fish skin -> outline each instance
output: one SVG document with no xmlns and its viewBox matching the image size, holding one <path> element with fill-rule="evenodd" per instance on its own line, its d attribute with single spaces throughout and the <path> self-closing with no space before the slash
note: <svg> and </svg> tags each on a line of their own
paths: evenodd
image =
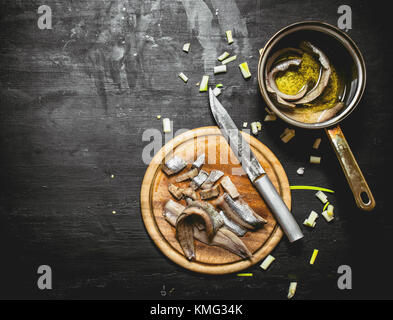
<svg viewBox="0 0 393 320">
<path fill-rule="evenodd" d="M 225 174 L 222 171 L 218 170 L 212 170 L 206 180 L 201 186 L 202 189 L 210 189 L 214 184 L 216 182 Z"/>
<path fill-rule="evenodd" d="M 222 178 L 221 183 L 220 183 L 223 188 L 233 199 L 237 199 L 240 195 L 236 187 L 228 176 L 226 176 Z"/>
<path fill-rule="evenodd" d="M 166 160 L 164 164 L 162 164 L 162 170 L 168 175 L 172 175 L 179 172 L 184 169 L 187 165 L 187 163 L 181 158 L 177 156 L 173 156 L 173 157 L 167 160 Z"/>
<path fill-rule="evenodd" d="M 193 233 L 194 229 L 193 225 L 188 222 L 187 220 L 187 216 L 182 214 L 177 217 L 175 228 L 176 228 L 176 237 L 185 255 L 188 260 L 194 260 L 196 257 L 195 252 L 194 235 Z"/>
<path fill-rule="evenodd" d="M 204 164 L 205 162 L 205 154 L 203 154 L 199 156 L 192 165 L 191 168 L 197 168 L 199 171 Z"/>
<path fill-rule="evenodd" d="M 249 250 L 237 235 L 224 227 L 221 227 L 217 232 L 209 244 L 208 240 L 208 236 L 204 230 L 199 230 L 194 226 L 194 238 L 199 241 L 207 244 L 220 247 L 233 253 L 239 256 L 244 259 L 252 257 L 252 254 Z M 175 227 L 177 218 L 185 208 L 184 206 L 170 199 L 166 204 L 164 208 L 163 215 L 170 224 Z"/>
<path fill-rule="evenodd" d="M 313 45 L 309 42 L 304 41 L 300 45 L 304 50 L 317 55 L 322 67 L 322 73 L 321 78 L 319 82 L 316 87 L 311 90 L 301 99 L 295 102 L 297 104 L 303 104 L 311 102 L 320 96 L 323 92 L 327 86 L 331 75 L 331 69 L 329 60 L 325 54 L 318 48 Z"/>
<path fill-rule="evenodd" d="M 172 184 L 169 184 L 168 186 L 168 190 L 172 195 L 174 197 L 178 200 L 181 200 L 183 196 L 183 189 L 180 188 Z"/>
<path fill-rule="evenodd" d="M 199 193 L 202 200 L 204 200 L 211 199 L 216 197 L 220 194 L 219 187 L 220 186 L 216 186 L 214 187 L 209 189 L 205 189 L 201 191 Z"/>
<path fill-rule="evenodd" d="M 211 216 L 213 222 L 213 226 L 214 232 L 215 234 L 219 228 L 223 225 L 223 220 L 219 214 L 215 209 L 210 203 L 204 201 L 196 200 L 197 201 L 193 201 L 187 206 L 192 206 L 200 208 L 204 210 Z"/>
<path fill-rule="evenodd" d="M 217 204 L 224 212 L 227 216 L 229 218 L 239 225 L 248 229 L 254 229 L 261 226 L 267 222 L 267 221 L 255 213 L 252 209 L 246 202 L 241 199 L 236 201 L 231 198 L 226 192 L 217 200 Z"/>
<path fill-rule="evenodd" d="M 228 218 L 223 211 L 219 211 L 219 213 L 223 219 L 225 227 L 236 234 L 238 236 L 244 236 L 247 231 L 248 230 L 244 228 Z"/>
<path fill-rule="evenodd" d="M 308 88 L 308 83 L 297 93 L 293 95 L 287 94 L 284 93 L 279 90 L 275 82 L 274 77 L 276 73 L 285 71 L 291 66 L 298 66 L 300 65 L 302 60 L 300 59 L 289 59 L 291 60 L 286 60 L 277 64 L 268 74 L 267 82 L 268 84 L 269 90 L 269 92 L 271 88 L 275 94 L 282 99 L 291 101 L 294 100 L 298 100 L 304 97 L 307 92 Z M 288 102 L 288 107 L 290 103 L 291 104 L 292 103 Z"/>
<path fill-rule="evenodd" d="M 183 174 L 176 177 L 175 182 L 181 182 L 185 181 L 189 179 L 191 179 L 198 175 L 198 169 L 196 168 L 194 168 Z"/>
<path fill-rule="evenodd" d="M 191 198 L 193 200 L 197 200 L 198 198 L 197 193 L 190 187 L 183 189 L 183 196 L 187 198 Z"/>
<path fill-rule="evenodd" d="M 205 182 L 209 175 L 206 171 L 202 170 L 200 170 L 199 174 L 191 180 L 190 187 L 195 190 L 196 190 Z"/>
</svg>

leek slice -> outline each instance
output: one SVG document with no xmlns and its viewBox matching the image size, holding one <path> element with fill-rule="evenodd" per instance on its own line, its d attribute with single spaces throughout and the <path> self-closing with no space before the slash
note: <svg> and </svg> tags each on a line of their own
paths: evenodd
<svg viewBox="0 0 393 320">
<path fill-rule="evenodd" d="M 225 52 L 219 56 L 218 59 L 220 61 L 222 61 L 227 58 L 230 54 L 227 52 Z"/>
<path fill-rule="evenodd" d="M 275 259 L 273 256 L 269 255 L 264 259 L 264 260 L 260 266 L 263 270 L 267 270 L 267 269 Z"/>
<path fill-rule="evenodd" d="M 205 75 L 202 78 L 200 85 L 200 89 L 199 90 L 200 92 L 204 92 L 208 90 L 208 84 L 209 76 Z"/>
<path fill-rule="evenodd" d="M 233 31 L 230 30 L 226 31 L 226 33 L 228 44 L 232 44 L 233 42 L 232 32 Z"/>
<path fill-rule="evenodd" d="M 321 157 L 314 156 L 310 156 L 310 163 L 315 164 L 320 164 L 321 160 Z"/>
<path fill-rule="evenodd" d="M 219 66 L 215 66 L 214 69 L 214 74 L 224 73 L 227 72 L 227 66 L 225 65 L 221 65 Z"/>
<path fill-rule="evenodd" d="M 170 133 L 171 131 L 171 125 L 170 120 L 169 118 L 165 118 L 161 121 L 163 121 L 163 132 L 166 133 Z"/>
<path fill-rule="evenodd" d="M 190 47 L 190 43 L 185 43 L 183 46 L 183 51 L 187 53 L 189 52 Z"/>
<path fill-rule="evenodd" d="M 328 202 L 328 198 L 327 198 L 326 194 L 325 194 L 321 191 L 319 191 L 314 195 L 324 204 Z"/>
<path fill-rule="evenodd" d="M 321 214 L 325 219 L 328 223 L 329 222 L 333 220 L 334 218 L 334 216 L 329 216 L 328 212 L 327 211 L 323 211 Z"/>
<path fill-rule="evenodd" d="M 188 80 L 188 78 L 184 73 L 181 73 L 178 75 L 186 84 Z"/>
<path fill-rule="evenodd" d="M 250 74 L 249 68 L 247 62 L 246 62 L 239 64 L 239 67 L 244 78 L 245 79 L 247 79 L 251 77 L 251 72 Z"/>
<path fill-rule="evenodd" d="M 290 285 L 288 291 L 288 299 L 291 299 L 295 294 L 297 287 L 297 282 L 290 282 Z"/>
<path fill-rule="evenodd" d="M 232 56 L 222 61 L 222 64 L 226 64 L 235 60 L 236 60 L 237 56 L 235 55 L 233 56 Z"/>
<path fill-rule="evenodd" d="M 313 265 L 317 256 L 317 255 L 319 251 L 318 249 L 314 249 L 312 256 L 310 260 L 310 264 Z"/>
</svg>

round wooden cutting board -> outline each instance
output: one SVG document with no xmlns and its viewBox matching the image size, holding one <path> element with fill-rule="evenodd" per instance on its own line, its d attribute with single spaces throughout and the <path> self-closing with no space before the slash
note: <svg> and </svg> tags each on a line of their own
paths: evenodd
<svg viewBox="0 0 393 320">
<path fill-rule="evenodd" d="M 267 256 L 279 242 L 283 234 L 272 214 L 244 172 L 218 127 L 203 127 L 188 131 L 176 137 L 165 145 L 155 156 L 148 167 L 142 183 L 141 196 L 141 207 L 144 224 L 151 238 L 163 253 L 174 262 L 192 271 L 210 274 L 222 274 L 238 272 L 255 264 Z M 241 196 L 254 210 L 258 214 L 268 221 L 264 227 L 255 231 L 248 231 L 244 236 L 240 238 L 253 254 L 252 259 L 243 259 L 222 248 L 207 245 L 195 240 L 196 261 L 188 261 L 183 254 L 182 250 L 175 236 L 175 229 L 165 219 L 162 214 L 164 206 L 169 199 L 175 200 L 168 191 L 168 186 L 171 182 L 179 186 L 187 186 L 190 182 L 174 183 L 176 175 L 168 177 L 159 166 L 167 155 L 178 155 L 188 162 L 188 169 L 194 160 L 202 153 L 206 155 L 205 164 L 202 168 L 208 172 L 214 169 L 222 170 L 235 184 Z M 269 177 L 283 198 L 287 206 L 291 209 L 291 195 L 287 176 L 280 162 L 270 150 L 258 140 L 243 132 L 244 137 L 249 141 L 251 148 L 267 173 Z M 180 201 L 185 206 L 185 200 Z M 208 202 L 214 203 L 214 199 Z M 181 173 L 186 172 L 185 168 Z"/>
</svg>

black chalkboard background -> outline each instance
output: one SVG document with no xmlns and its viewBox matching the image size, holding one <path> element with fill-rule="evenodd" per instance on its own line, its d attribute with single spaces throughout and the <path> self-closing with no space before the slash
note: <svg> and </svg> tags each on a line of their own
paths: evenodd
<svg viewBox="0 0 393 320">
<path fill-rule="evenodd" d="M 314 231 L 305 230 L 306 237 L 302 244 L 290 245 L 284 238 L 273 253 L 277 260 L 266 273 L 257 265 L 249 270 L 255 276 L 242 278 L 235 275 L 209 276 L 189 272 L 171 262 L 157 249 L 145 230 L 140 214 L 139 191 L 147 165 L 142 161 L 142 150 L 149 143 L 141 140 L 144 130 L 150 128 L 162 129 L 162 122 L 155 117 L 159 114 L 174 120 L 174 130 L 215 125 L 207 104 L 207 95 L 199 93 L 196 84 L 216 57 L 207 54 L 230 49 L 238 54 L 239 63 L 247 60 L 254 77 L 249 81 L 244 81 L 235 63 L 229 66 L 228 74 L 210 78 L 213 84 L 221 81 L 225 87 L 220 99 L 238 125 L 265 118 L 264 103 L 258 91 L 256 73 L 259 50 L 274 33 L 288 24 L 303 20 L 318 20 L 337 25 L 337 9 L 343 1 L 227 1 L 207 0 L 193 1 L 198 7 L 188 12 L 211 12 L 212 30 L 208 38 L 201 38 L 203 26 L 188 24 L 185 8 L 187 1 L 140 1 L 48 0 L 44 3 L 52 9 L 52 30 L 40 30 L 37 26 L 38 8 L 44 2 L 5 0 L 0 7 L 0 298 L 97 298 L 160 299 L 163 286 L 168 293 L 163 299 L 285 299 L 289 282 L 294 278 L 299 282 L 296 299 L 321 299 L 392 298 L 392 191 L 391 173 L 392 153 L 391 130 L 392 112 L 391 91 L 391 22 L 387 10 L 373 1 L 345 1 L 353 9 L 352 29 L 348 31 L 363 53 L 367 66 L 367 89 L 359 106 L 341 125 L 374 195 L 378 206 L 372 213 L 358 210 L 335 155 L 322 131 L 296 130 L 296 137 L 285 146 L 278 137 L 287 125 L 280 121 L 264 124 L 258 138 L 270 148 L 282 162 L 292 185 L 317 185 L 333 189 L 337 192 L 329 198 L 336 208 L 336 220 L 329 225 L 320 218 Z M 311 210 L 321 211 L 321 204 L 312 191 L 293 191 L 293 212 L 301 223 Z M 223 8 L 215 16 L 215 9 L 233 5 L 238 8 L 242 24 L 234 27 L 235 44 L 228 48 L 218 18 L 226 14 Z M 337 286 L 337 268 L 344 264 L 352 267 L 354 289 L 341 291 Z M 37 289 L 37 267 L 49 264 L 53 273 L 53 290 Z M 323 139 L 317 154 L 322 156 L 322 165 L 312 166 L 307 162 L 316 136 Z M 122 66 L 111 59 L 123 46 L 125 50 Z M 315 266 L 310 266 L 308 262 L 314 247 L 320 250 Z M 183 43 L 191 41 L 191 52 L 187 55 L 181 51 Z M 190 77 L 186 86 L 176 75 L 182 71 Z M 306 166 L 303 178 L 295 173 L 299 166 Z"/>
</svg>

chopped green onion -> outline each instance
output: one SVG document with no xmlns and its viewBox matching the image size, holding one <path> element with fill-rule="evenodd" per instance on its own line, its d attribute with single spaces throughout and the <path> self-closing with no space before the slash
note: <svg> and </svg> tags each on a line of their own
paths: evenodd
<svg viewBox="0 0 393 320">
<path fill-rule="evenodd" d="M 269 255 L 264 259 L 264 260 L 260 266 L 263 270 L 267 270 L 267 269 L 275 259 L 273 256 Z"/>
<path fill-rule="evenodd" d="M 320 145 L 321 141 L 321 138 L 317 138 L 314 142 L 313 147 L 313 149 L 318 149 Z"/>
<path fill-rule="evenodd" d="M 233 42 L 232 32 L 233 31 L 230 30 L 226 31 L 226 33 L 228 44 L 232 44 Z"/>
<path fill-rule="evenodd" d="M 319 217 L 317 213 L 315 211 L 311 211 L 310 215 L 309 216 L 303 223 L 305 225 L 311 227 L 315 227 L 316 223 L 316 219 Z"/>
<path fill-rule="evenodd" d="M 183 46 L 183 51 L 188 53 L 190 48 L 190 43 L 185 43 Z"/>
<path fill-rule="evenodd" d="M 295 294 L 297 286 L 297 282 L 290 282 L 290 285 L 288 291 L 288 299 L 291 299 Z"/>
<path fill-rule="evenodd" d="M 315 164 L 320 164 L 321 160 L 321 157 L 314 156 L 310 156 L 310 163 Z"/>
<path fill-rule="evenodd" d="M 327 197 L 322 191 L 319 191 L 314 195 L 324 204 L 328 202 L 328 198 Z"/>
<path fill-rule="evenodd" d="M 317 255 L 319 251 L 318 249 L 314 249 L 312 256 L 310 260 L 310 264 L 313 265 L 317 256 Z"/>
<path fill-rule="evenodd" d="M 232 56 L 222 61 L 222 64 L 226 64 L 235 60 L 236 60 L 237 56 L 235 55 L 233 56 Z"/>
<path fill-rule="evenodd" d="M 161 121 L 163 121 L 163 131 L 164 133 L 168 133 L 171 132 L 171 127 L 170 120 L 169 118 L 165 118 Z"/>
<path fill-rule="evenodd" d="M 219 56 L 218 59 L 220 61 L 222 61 L 227 58 L 230 54 L 227 52 L 225 52 Z"/>
<path fill-rule="evenodd" d="M 224 73 L 227 72 L 227 66 L 225 65 L 221 65 L 219 66 L 215 66 L 214 69 L 214 74 Z"/>
<path fill-rule="evenodd" d="M 280 136 L 281 140 L 285 143 L 289 142 L 295 135 L 295 130 L 293 129 L 286 128 L 282 134 Z"/>
<path fill-rule="evenodd" d="M 224 86 L 221 84 L 222 83 L 216 85 L 217 88 L 222 88 Z"/>
<path fill-rule="evenodd" d="M 245 79 L 247 79 L 251 77 L 251 72 L 250 74 L 249 68 L 247 62 L 246 62 L 239 64 L 239 67 L 244 78 Z"/>
<path fill-rule="evenodd" d="M 181 73 L 178 75 L 186 84 L 188 80 L 188 78 L 184 73 Z"/>
<path fill-rule="evenodd" d="M 335 191 L 325 188 L 313 186 L 306 186 L 300 185 L 298 186 L 290 186 L 290 189 L 293 190 L 318 190 L 331 193 L 335 193 Z"/>
<path fill-rule="evenodd" d="M 204 75 L 202 78 L 200 85 L 200 89 L 199 90 L 200 92 L 204 92 L 208 90 L 208 84 L 209 76 Z"/>
<path fill-rule="evenodd" d="M 325 211 L 328 205 L 330 204 L 328 200 L 327 202 L 324 206 L 322 210 Z"/>
<path fill-rule="evenodd" d="M 334 206 L 329 204 L 326 211 L 329 216 L 332 217 L 333 217 L 334 213 Z"/>
<path fill-rule="evenodd" d="M 328 212 L 327 211 L 323 211 L 321 214 L 325 219 L 328 223 L 329 222 L 333 220 L 334 218 L 334 216 L 329 216 Z"/>
<path fill-rule="evenodd" d="M 253 276 L 253 273 L 240 273 L 238 274 L 236 275 L 238 276 Z"/>
<path fill-rule="evenodd" d="M 257 123 L 256 122 L 252 122 L 251 125 L 251 129 L 253 134 L 256 135 L 257 135 L 259 130 L 258 129 Z"/>
</svg>

